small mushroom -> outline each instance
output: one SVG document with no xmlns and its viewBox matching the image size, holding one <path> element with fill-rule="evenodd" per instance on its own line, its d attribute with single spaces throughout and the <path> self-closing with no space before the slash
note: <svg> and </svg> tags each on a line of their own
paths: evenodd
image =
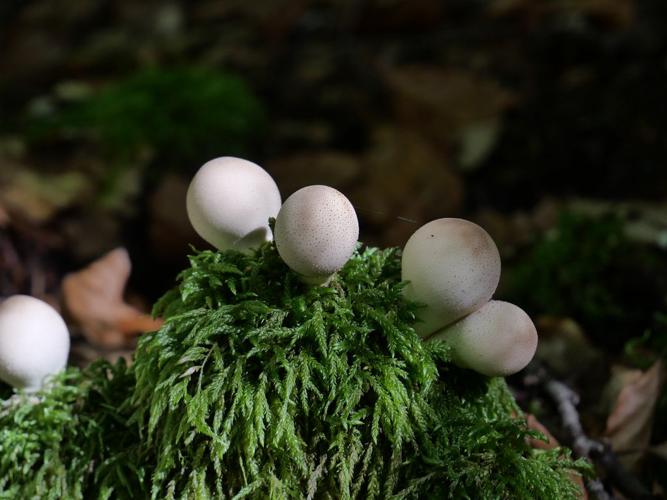
<svg viewBox="0 0 667 500">
<path fill-rule="evenodd" d="M 420 321 L 415 326 L 417 333 L 423 336 L 427 336 L 474 311 L 490 300 L 499 282 L 501 265 L 499 252 L 494 242 L 485 230 L 470 221 L 454 218 L 443 218 L 429 222 L 417 230 L 409 239 L 403 251 L 402 262 L 402 279 L 409 282 L 404 289 L 405 296 L 411 300 L 427 306 L 419 312 Z"/>
<path fill-rule="evenodd" d="M 493 300 L 466 317 L 432 336 L 430 340 L 443 339 L 453 347 L 453 361 L 461 367 L 468 368 L 488 376 L 505 376 L 513 374 L 524 368 L 532 359 L 536 351 L 538 339 L 536 328 L 529 316 L 520 308 L 508 302 Z"/>
<path fill-rule="evenodd" d="M 64 369 L 67 361 L 70 345 L 70 338 L 66 324 L 58 312 L 48 304 L 36 298 L 24 295 L 14 295 L 0 303 L 0 379 L 16 388 L 24 389 L 30 393 L 39 390 L 46 378 Z"/>
<path fill-rule="evenodd" d="M 310 284 L 323 284 L 348 261 L 354 250 L 357 241 L 359 230 L 358 220 L 353 206 L 343 194 L 335 189 L 324 185 L 313 185 L 298 190 L 287 199 L 281 208 L 276 219 L 274 231 L 276 247 L 281 257 L 290 268 L 301 275 L 303 281 Z"/>
<path fill-rule="evenodd" d="M 231 157 L 220 157 L 205 163 L 194 176 L 187 191 L 186 203 L 188 216 L 196 232 L 209 243 L 220 250 L 232 249 L 245 251 L 267 241 L 271 241 L 272 237 L 268 222 L 269 218 L 275 217 L 281 207 L 281 198 L 277 185 L 268 173 L 256 164 L 242 159 Z"/>
</svg>

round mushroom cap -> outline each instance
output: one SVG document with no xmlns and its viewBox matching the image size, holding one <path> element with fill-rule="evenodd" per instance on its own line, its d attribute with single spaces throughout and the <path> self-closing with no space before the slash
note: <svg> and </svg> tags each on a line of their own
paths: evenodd
<svg viewBox="0 0 667 500">
<path fill-rule="evenodd" d="M 359 223 L 354 208 L 348 199 L 336 189 L 322 185 L 314 185 L 302 188 L 291 195 L 282 206 L 277 216 L 274 230 L 276 247 L 281 257 L 290 268 L 304 277 L 304 281 L 314 284 L 325 282 L 330 276 L 344 266 L 353 253 L 359 233 Z"/>
<path fill-rule="evenodd" d="M 402 279 L 409 282 L 404 289 L 405 297 L 411 300 L 427 306 L 418 313 L 420 321 L 415 326 L 417 333 L 423 336 L 429 335 L 474 311 L 489 301 L 498 286 L 501 269 L 500 255 L 494 242 L 487 232 L 479 226 L 469 221 L 456 218 L 442 218 L 430 222 L 421 227 L 410 237 L 403 251 L 402 262 Z"/>
<path fill-rule="evenodd" d="M 48 304 L 36 298 L 24 295 L 14 295 L 0 303 L 0 379 L 16 388 L 20 388 L 30 391 L 38 390 L 46 377 L 58 373 L 66 366 L 70 345 L 70 337 L 66 324 L 58 312 Z"/>
<path fill-rule="evenodd" d="M 220 250 L 232 249 L 244 251 L 257 246 L 266 241 L 271 241 L 272 237 L 268 222 L 269 218 L 275 217 L 281 207 L 281 198 L 277 185 L 269 174 L 259 166 L 249 161 L 232 157 L 220 157 L 205 163 L 194 176 L 187 191 L 186 204 L 188 216 L 196 232 L 209 243 Z"/>
<path fill-rule="evenodd" d="M 435 334 L 431 339 L 443 339 L 452 346 L 454 362 L 461 367 L 468 368 L 488 376 L 505 376 L 513 374 L 524 368 L 532 359 L 536 351 L 538 339 L 536 328 L 529 316 L 520 308 L 508 302 L 494 300 L 489 302 L 481 308 L 447 328 Z"/>
</svg>

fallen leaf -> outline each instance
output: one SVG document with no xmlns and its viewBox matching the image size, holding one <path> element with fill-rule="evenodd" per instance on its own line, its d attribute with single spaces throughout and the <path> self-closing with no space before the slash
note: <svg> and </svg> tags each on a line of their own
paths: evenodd
<svg viewBox="0 0 667 500">
<path fill-rule="evenodd" d="M 515 94 L 499 82 L 476 72 L 459 70 L 445 70 L 437 66 L 421 65 L 403 65 L 394 67 L 385 67 L 383 71 L 399 121 L 404 127 L 430 139 L 434 144 L 443 145 L 443 137 L 455 137 L 468 127 L 491 122 L 501 116 L 504 111 L 516 104 L 517 98 Z"/>
<path fill-rule="evenodd" d="M 608 376 L 608 380 L 604 387 L 600 392 L 600 396 L 598 404 L 601 412 L 606 415 L 611 414 L 612 409 L 615 407 L 620 393 L 623 388 L 635 382 L 641 378 L 643 374 L 642 369 L 630 368 L 624 365 L 618 364 L 612 364 L 610 368 L 610 373 Z"/>
<path fill-rule="evenodd" d="M 3 184 L 0 190 L 0 203 L 8 214 L 16 214 L 32 222 L 37 224 L 49 221 L 57 212 L 75 204 L 85 197 L 89 189 L 88 182 L 82 174 L 75 172 L 66 172 L 55 175 L 46 175 L 32 171 L 24 166 L 14 166 L 15 170 L 10 172 L 8 176 L 3 176 Z"/>
<path fill-rule="evenodd" d="M 632 453 L 633 450 L 643 450 L 649 447 L 655 407 L 664 381 L 663 363 L 659 361 L 638 377 L 632 377 L 619 393 L 613 408 L 607 420 L 605 435 L 611 443 L 613 449 L 616 453 L 623 452 L 621 459 L 626 467 L 633 468 L 642 457 L 643 452 Z"/>
<path fill-rule="evenodd" d="M 153 318 L 123 301 L 124 290 L 131 271 L 131 263 L 127 250 L 121 247 L 113 250 L 80 271 L 68 275 L 64 278 L 62 287 L 65 305 L 71 317 L 81 328 L 86 339 L 93 344 L 108 348 L 118 348 L 131 346 L 134 335 L 158 329 L 163 324 L 161 320 Z"/>
<path fill-rule="evenodd" d="M 398 127 L 379 127 L 374 131 L 372 145 L 363 157 L 363 176 L 346 191 L 367 228 L 377 228 L 382 234 L 382 240 L 375 243 L 384 246 L 402 246 L 421 223 L 440 217 L 453 215 L 460 210 L 464 197 L 463 179 L 449 165 L 445 154 L 422 136 L 410 130 Z"/>
<path fill-rule="evenodd" d="M 296 191 L 305 185 L 324 184 L 338 189 L 342 189 L 358 180 L 362 173 L 363 166 L 359 157 L 352 154 L 328 150 L 323 151 L 306 152 L 275 159 L 264 166 L 276 181 L 286 196 Z"/>
</svg>

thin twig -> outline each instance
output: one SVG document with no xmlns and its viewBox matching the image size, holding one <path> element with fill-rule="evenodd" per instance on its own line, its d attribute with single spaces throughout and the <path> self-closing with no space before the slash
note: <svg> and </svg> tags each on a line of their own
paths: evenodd
<svg viewBox="0 0 667 500">
<path fill-rule="evenodd" d="M 564 429 L 569 439 L 569 445 L 577 456 L 591 460 L 617 490 L 631 498 L 644 499 L 655 498 L 636 477 L 621 464 L 610 446 L 600 441 L 588 437 L 583 429 L 577 407 L 580 400 L 578 394 L 565 384 L 551 377 L 545 367 L 537 363 L 530 363 L 525 381 L 526 385 L 536 385 L 542 388 L 545 392 L 556 405 Z M 608 493 L 600 479 L 589 479 L 584 482 L 591 496 L 599 500 L 610 500 L 614 497 Z"/>
<path fill-rule="evenodd" d="M 555 380 L 545 380 L 546 376 L 538 378 L 543 380 L 542 385 L 544 389 L 557 405 L 558 412 L 563 422 L 563 426 L 572 439 L 571 447 L 577 456 L 591 459 L 591 450 L 600 450 L 604 448 L 603 444 L 587 437 L 583 430 L 576 406 L 579 402 L 579 397 L 576 393 L 563 383 Z M 587 489 L 593 496 L 599 500 L 610 500 L 612 497 L 606 491 L 602 482 L 598 479 L 588 479 L 585 481 Z M 546 374 L 546 370 L 542 370 Z"/>
</svg>

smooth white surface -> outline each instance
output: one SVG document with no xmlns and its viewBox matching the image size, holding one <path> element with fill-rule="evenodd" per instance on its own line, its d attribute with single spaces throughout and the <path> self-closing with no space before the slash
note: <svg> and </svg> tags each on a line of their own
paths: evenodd
<svg viewBox="0 0 667 500">
<path fill-rule="evenodd" d="M 15 387 L 33 391 L 40 388 L 45 378 L 60 371 L 66 366 L 70 345 L 70 337 L 66 324 L 58 312 L 48 304 L 38 299 L 24 295 L 14 295 L 0 303 L 0 379 Z"/>
<path fill-rule="evenodd" d="M 502 301 L 490 301 L 480 309 L 434 335 L 431 339 L 444 339 L 454 348 L 454 361 L 459 365 L 489 376 L 505 376 L 513 374 L 524 368 L 532 359 L 536 351 L 538 339 L 536 328 L 528 315 L 516 305 Z"/>
<path fill-rule="evenodd" d="M 353 253 L 359 235 L 359 223 L 354 208 L 348 199 L 336 189 L 320 184 L 303 188 L 295 192 L 286 200 L 276 218 L 275 231 L 275 243 L 280 256 L 291 269 L 305 277 L 304 281 L 315 284 L 325 282 L 328 277 L 344 266 Z"/>
<path fill-rule="evenodd" d="M 493 240 L 483 228 L 469 221 L 455 218 L 442 218 L 430 222 L 421 227 L 410 237 L 403 251 L 402 262 L 402 279 L 410 282 L 404 290 L 406 298 L 427 305 L 418 314 L 421 321 L 414 326 L 418 334 L 426 336 L 448 325 L 481 307 L 491 298 L 497 287 L 500 278 L 501 264 L 499 252 Z"/>
<path fill-rule="evenodd" d="M 188 189 L 186 203 L 188 217 L 196 232 L 209 243 L 220 250 L 233 249 L 244 251 L 272 239 L 268 221 L 270 217 L 276 217 L 281 205 L 281 198 L 277 185 L 268 173 L 256 164 L 242 159 L 231 157 L 220 157 L 205 163 L 194 176 Z"/>
</svg>

